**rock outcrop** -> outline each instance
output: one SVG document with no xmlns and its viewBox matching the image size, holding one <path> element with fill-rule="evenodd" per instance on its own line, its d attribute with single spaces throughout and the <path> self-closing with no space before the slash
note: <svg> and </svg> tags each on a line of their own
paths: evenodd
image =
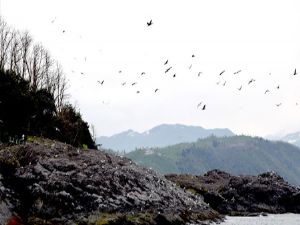
<svg viewBox="0 0 300 225">
<path fill-rule="evenodd" d="M 167 175 L 166 178 L 176 183 L 181 187 L 186 189 L 194 193 L 200 194 L 204 197 L 204 201 L 221 214 L 232 215 L 256 215 L 260 213 L 300 213 L 300 189 L 290 185 L 286 182 L 279 175 L 274 172 L 268 172 L 255 176 L 233 176 L 225 172 L 218 170 L 208 171 L 204 176 L 180 175 Z"/>
<path fill-rule="evenodd" d="M 12 218 L 18 218 L 20 224 L 122 224 L 166 224 L 205 223 L 212 220 L 217 220 L 221 218 L 217 212 L 213 210 L 199 197 L 184 191 L 171 182 L 151 170 L 138 166 L 128 159 L 113 155 L 97 150 L 84 150 L 60 143 L 44 139 L 34 143 L 30 143 L 2 148 L 0 148 L 0 224 L 5 224 Z"/>
</svg>

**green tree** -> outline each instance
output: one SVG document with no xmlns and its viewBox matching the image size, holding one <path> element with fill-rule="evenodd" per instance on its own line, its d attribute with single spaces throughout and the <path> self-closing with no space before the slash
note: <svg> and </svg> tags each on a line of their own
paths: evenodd
<svg viewBox="0 0 300 225">
<path fill-rule="evenodd" d="M 83 120 L 81 114 L 78 112 L 76 110 L 72 105 L 68 104 L 64 106 L 63 106 L 58 114 L 58 127 L 60 132 L 60 136 L 59 138 L 60 140 L 68 143 L 74 146 L 81 147 L 86 144 L 89 148 L 96 148 L 95 144 L 93 140 L 89 131 L 89 127 L 87 123 Z"/>
</svg>

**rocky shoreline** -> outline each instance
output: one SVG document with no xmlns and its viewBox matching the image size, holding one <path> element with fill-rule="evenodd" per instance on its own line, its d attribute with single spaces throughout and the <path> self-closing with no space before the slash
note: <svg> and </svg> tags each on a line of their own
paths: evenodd
<svg viewBox="0 0 300 225">
<path fill-rule="evenodd" d="M 283 213 L 300 213 L 300 189 L 291 185 L 284 181 L 284 179 L 274 172 L 268 172 L 255 176 L 234 176 L 219 170 L 212 170 L 202 176 L 184 175 L 167 175 L 166 178 L 183 188 L 193 193 L 203 196 L 204 201 L 221 214 L 235 216 L 255 216 L 268 213 L 276 214 Z"/>
<path fill-rule="evenodd" d="M 185 191 L 164 177 L 151 170 L 138 166 L 130 160 L 98 150 L 82 150 L 62 143 L 43 139 L 26 144 L 4 147 L 0 147 L 0 224 L 26 224 L 30 225 L 41 224 L 53 225 L 58 224 L 79 224 L 83 225 L 94 224 L 166 224 L 185 224 L 189 223 L 206 224 L 212 221 L 218 221 L 223 218 L 204 202 L 201 197 Z"/>
<path fill-rule="evenodd" d="M 93 225 L 116 224 L 138 225 L 207 224 L 213 222 L 219 222 L 227 215 L 252 216 L 269 213 L 300 213 L 300 189 L 290 185 L 274 172 L 270 172 L 255 176 L 234 176 L 218 170 L 211 171 L 202 176 L 182 175 L 172 175 L 162 176 L 151 170 L 137 165 L 128 159 L 98 150 L 86 150 L 46 139 L 37 139 L 29 143 L 11 146 L 0 146 L 0 225 L 44 225 L 64 224 Z"/>
</svg>

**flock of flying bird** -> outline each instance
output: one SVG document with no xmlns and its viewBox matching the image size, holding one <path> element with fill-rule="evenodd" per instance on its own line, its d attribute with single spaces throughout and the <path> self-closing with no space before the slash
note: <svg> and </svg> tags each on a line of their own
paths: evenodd
<svg viewBox="0 0 300 225">
<path fill-rule="evenodd" d="M 163 64 L 165 67 L 164 73 L 167 74 L 167 73 L 171 73 L 171 71 L 173 67 L 169 65 L 169 60 L 167 59 Z M 202 110 L 206 110 L 207 107 L 206 104 L 201 101 L 197 104 L 197 108 L 199 108 Z M 153 25 L 153 23 L 152 19 L 148 22 L 147 23 L 147 27 L 149 27 Z M 97 80 L 97 82 L 99 85 L 103 85 L 104 84 L 104 80 Z M 242 71 L 241 69 L 236 71 L 232 74 L 236 75 L 240 74 Z M 226 85 L 226 81 L 225 81 L 221 84 L 220 80 L 219 82 L 218 80 L 217 85 L 221 85 L 220 84 L 224 86 Z M 248 81 L 248 85 L 256 81 L 253 78 Z M 295 67 L 293 74 L 291 74 L 295 76 L 298 75 L 296 68 Z M 227 71 L 223 70 L 219 73 L 219 76 L 221 76 Z M 132 86 L 138 85 L 137 84 L 137 82 L 133 82 L 129 84 Z M 193 64 L 191 64 L 187 67 L 190 71 L 193 65 Z M 175 78 L 177 73 L 173 72 L 172 75 L 173 78 Z M 146 75 L 146 72 L 141 72 L 140 76 Z M 270 90 L 268 89 L 263 93 L 266 94 L 270 92 Z M 243 86 L 241 85 L 237 90 L 241 91 Z M 159 88 L 156 88 L 154 91 L 156 94 L 159 90 Z M 282 103 L 277 103 L 279 104 L 274 104 L 278 107 L 282 105 Z M 120 84 L 123 86 L 125 86 L 127 82 L 124 82 Z M 53 23 L 56 21 L 56 17 L 50 22 Z M 198 78 L 202 73 L 200 70 L 198 73 Z M 195 58 L 195 56 L 196 55 L 192 54 L 191 58 Z M 118 73 L 121 74 L 123 70 L 119 70 Z M 66 34 L 66 30 L 62 30 L 63 35 L 65 32 Z M 81 75 L 85 75 L 85 73 L 81 71 Z M 135 92 L 138 94 L 141 92 L 138 90 Z M 281 88 L 280 87 L 279 84 L 276 88 L 277 89 Z M 85 62 L 87 59 L 87 57 L 85 57 Z M 295 104 L 298 105 L 298 103 Z"/>
</svg>

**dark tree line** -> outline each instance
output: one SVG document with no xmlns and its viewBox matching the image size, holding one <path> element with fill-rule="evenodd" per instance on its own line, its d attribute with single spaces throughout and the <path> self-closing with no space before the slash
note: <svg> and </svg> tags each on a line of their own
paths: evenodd
<svg viewBox="0 0 300 225">
<path fill-rule="evenodd" d="M 66 103 L 66 79 L 63 73 L 61 66 L 51 58 L 49 53 L 40 44 L 33 44 L 32 38 L 27 32 L 21 33 L 12 29 L 0 18 L 0 142 L 7 142 L 13 138 L 17 139 L 25 135 L 40 136 L 58 140 L 80 147 L 86 145 L 90 148 L 96 148 L 90 133 L 88 124 L 83 120 L 79 112 L 71 105 Z"/>
<path fill-rule="evenodd" d="M 52 59 L 49 52 L 40 44 L 35 44 L 28 32 L 22 32 L 12 29 L 0 16 L 0 68 L 3 72 L 7 70 L 12 72 L 29 82 L 30 88 L 34 90 L 45 89 L 53 95 L 57 109 L 60 110 L 66 97 L 66 91 L 67 83 L 62 68 L 59 63 Z"/>
</svg>

